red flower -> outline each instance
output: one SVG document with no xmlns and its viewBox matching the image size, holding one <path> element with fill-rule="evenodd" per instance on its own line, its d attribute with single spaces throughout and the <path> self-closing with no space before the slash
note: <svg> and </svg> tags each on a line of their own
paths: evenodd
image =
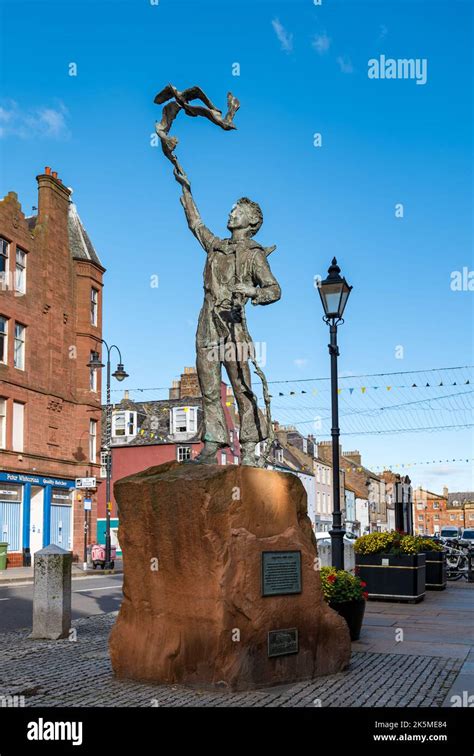
<svg viewBox="0 0 474 756">
<path fill-rule="evenodd" d="M 332 584 L 337 580 L 336 575 L 332 574 L 329 574 L 327 578 L 328 582 L 330 582 Z"/>
<path fill-rule="evenodd" d="M 360 583 L 361 587 L 365 588 L 367 585 L 367 583 L 366 582 L 361 580 Z"/>
<path fill-rule="evenodd" d="M 368 594 L 369 596 L 368 592 L 364 591 L 363 593 L 363 597 L 366 601 L 368 598 Z"/>
</svg>

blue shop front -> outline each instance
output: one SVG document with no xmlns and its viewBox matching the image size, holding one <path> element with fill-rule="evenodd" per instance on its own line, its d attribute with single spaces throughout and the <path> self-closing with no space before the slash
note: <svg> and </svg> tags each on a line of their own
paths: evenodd
<svg viewBox="0 0 474 756">
<path fill-rule="evenodd" d="M 73 524 L 73 492 L 75 488 L 75 481 L 56 477 L 14 472 L 0 472 L 0 541 L 8 543 L 8 567 L 21 566 L 28 563 L 35 552 L 51 543 L 55 544 L 67 550 L 72 550 Z"/>
</svg>

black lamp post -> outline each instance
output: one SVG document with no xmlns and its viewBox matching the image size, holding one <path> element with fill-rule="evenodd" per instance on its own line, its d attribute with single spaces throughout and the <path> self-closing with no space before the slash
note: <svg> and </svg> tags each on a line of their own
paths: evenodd
<svg viewBox="0 0 474 756">
<path fill-rule="evenodd" d="M 106 451 L 107 455 L 106 462 L 106 522 L 105 545 L 105 569 L 111 569 L 111 540 L 110 529 L 111 495 L 111 440 L 112 418 L 111 390 L 110 386 L 111 382 L 111 362 L 110 357 L 112 349 L 116 349 L 119 356 L 119 362 L 112 376 L 121 382 L 129 375 L 125 372 L 120 351 L 116 344 L 109 347 L 105 340 L 101 339 L 96 340 L 103 344 L 107 351 L 107 361 L 106 365 L 107 371 L 106 402 Z M 95 355 L 87 365 L 90 369 L 102 369 L 104 366 L 97 354 Z"/>
<path fill-rule="evenodd" d="M 337 359 L 339 352 L 337 344 L 337 327 L 339 323 L 343 323 L 343 313 L 352 287 L 348 285 L 345 279 L 340 277 L 340 269 L 334 257 L 328 271 L 328 277 L 319 284 L 319 291 L 325 315 L 323 319 L 330 327 L 330 338 L 329 351 L 331 359 L 331 388 L 332 422 L 331 434 L 332 438 L 333 496 L 333 520 L 331 532 L 332 564 L 336 569 L 344 569 L 344 558 L 343 539 L 345 531 L 342 525 L 342 517 L 340 501 L 339 427 L 338 404 L 338 382 Z"/>
</svg>

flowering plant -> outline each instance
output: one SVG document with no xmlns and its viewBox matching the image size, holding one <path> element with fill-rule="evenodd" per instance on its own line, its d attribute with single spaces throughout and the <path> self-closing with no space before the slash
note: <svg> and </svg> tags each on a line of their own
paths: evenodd
<svg viewBox="0 0 474 756">
<path fill-rule="evenodd" d="M 355 541 L 354 548 L 355 553 L 360 554 L 376 554 L 383 553 L 395 555 L 406 554 L 416 554 L 431 550 L 440 550 L 435 542 L 422 536 L 418 536 L 408 535 L 400 531 L 388 531 L 386 532 L 375 532 L 360 537 Z"/>
<path fill-rule="evenodd" d="M 363 599 L 367 599 L 368 595 L 365 589 L 367 584 L 359 578 L 344 570 L 337 570 L 332 567 L 322 567 L 321 572 L 321 578 L 322 588 L 325 600 L 329 603 L 337 603 L 349 601 L 357 601 Z"/>
<path fill-rule="evenodd" d="M 423 543 L 423 547 L 422 551 L 443 551 L 443 547 L 441 544 L 430 538 L 422 537 Z"/>
</svg>

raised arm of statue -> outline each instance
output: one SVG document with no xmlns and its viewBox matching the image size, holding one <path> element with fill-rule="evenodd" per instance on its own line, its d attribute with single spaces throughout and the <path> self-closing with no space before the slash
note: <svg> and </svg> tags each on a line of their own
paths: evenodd
<svg viewBox="0 0 474 756">
<path fill-rule="evenodd" d="M 154 101 L 157 105 L 166 103 L 163 109 L 161 121 L 155 124 L 155 130 L 160 139 L 163 152 L 174 167 L 174 176 L 182 187 L 181 203 L 184 209 L 189 227 L 207 253 L 215 237 L 209 229 L 204 225 L 192 196 L 190 183 L 176 156 L 175 151 L 178 141 L 175 136 L 169 136 L 170 129 L 178 113 L 182 110 L 190 117 L 203 116 L 225 130 L 232 130 L 236 128 L 233 123 L 233 119 L 239 107 L 239 101 L 229 92 L 227 96 L 227 112 L 224 117 L 221 111 L 214 105 L 200 88 L 195 86 L 182 91 L 177 90 L 173 85 L 169 84 L 158 93 Z M 190 105 L 192 100 L 200 100 L 204 105 Z"/>
<path fill-rule="evenodd" d="M 191 192 L 190 182 L 185 174 L 175 169 L 173 174 L 182 187 L 182 194 L 180 201 L 183 207 L 189 228 L 197 239 L 205 251 L 208 252 L 214 239 L 214 234 L 204 225 L 197 207 Z"/>
</svg>

